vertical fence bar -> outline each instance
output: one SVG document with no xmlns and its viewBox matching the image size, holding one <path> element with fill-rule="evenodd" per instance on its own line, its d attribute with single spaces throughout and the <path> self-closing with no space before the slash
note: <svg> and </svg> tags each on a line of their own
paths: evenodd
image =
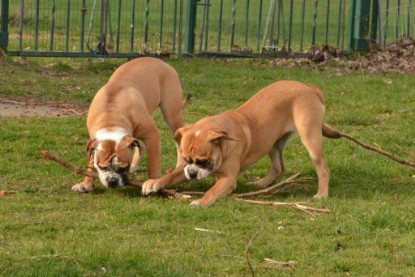
<svg viewBox="0 0 415 277">
<path fill-rule="evenodd" d="M 149 16 L 149 4 L 150 0 L 146 0 L 145 18 L 144 27 L 144 42 L 147 48 L 148 42 L 148 38 L 149 22 L 148 20 Z"/>
<path fill-rule="evenodd" d="M 135 0 L 132 0 L 131 13 L 130 35 L 130 52 L 133 52 L 134 48 L 134 40 L 135 22 Z"/>
<path fill-rule="evenodd" d="M 207 0 L 204 0 L 203 4 L 203 12 L 200 25 L 199 42 L 199 44 L 198 51 L 201 52 L 203 48 L 202 49 L 203 43 L 205 30 L 205 26 L 207 15 Z"/>
<path fill-rule="evenodd" d="M 340 48 L 341 52 L 343 52 L 344 48 L 344 43 L 346 28 L 346 1 L 344 0 L 342 4 L 343 4 L 342 11 L 342 25 L 341 29 L 342 29 L 340 37 L 341 37 Z"/>
<path fill-rule="evenodd" d="M 232 3 L 232 13 L 231 30 L 231 49 L 232 49 L 234 45 L 235 31 L 235 22 L 236 10 L 235 3 L 236 5 L 236 0 L 233 0 Z"/>
<path fill-rule="evenodd" d="M 65 38 L 65 51 L 68 51 L 69 47 L 69 42 L 70 30 L 70 26 L 71 8 L 71 0 L 67 0 L 67 9 L 66 20 L 66 24 L 65 29 L 66 27 Z"/>
<path fill-rule="evenodd" d="M 178 43 L 178 54 L 181 55 L 182 53 L 182 43 L 183 25 L 182 23 L 183 19 L 183 11 L 184 5 L 183 0 L 180 0 L 179 7 L 179 18 Z"/>
<path fill-rule="evenodd" d="M 109 0 L 107 0 L 106 3 L 106 20 L 109 30 L 109 43 L 106 43 L 106 49 L 108 53 L 108 54 L 112 54 L 114 51 L 114 50 L 113 31 L 112 26 L 111 9 Z"/>
<path fill-rule="evenodd" d="M 305 17 L 305 0 L 303 0 L 302 3 L 301 19 L 301 23 L 300 42 L 300 52 L 304 51 L 303 50 L 304 34 Z"/>
<path fill-rule="evenodd" d="M 291 52 L 292 33 L 293 17 L 293 0 L 291 0 L 290 3 L 290 8 L 289 25 L 289 30 L 288 47 L 288 52 Z"/>
<path fill-rule="evenodd" d="M 248 43 L 249 27 L 249 17 L 250 1 L 248 0 L 246 0 L 246 4 L 245 19 L 245 47 L 248 47 Z"/>
<path fill-rule="evenodd" d="M 177 8 L 178 4 L 177 0 L 174 1 L 173 19 L 173 23 L 172 40 L 172 52 L 175 52 L 176 50 L 176 43 L 177 25 Z"/>
<path fill-rule="evenodd" d="M 122 10 L 121 0 L 118 0 L 117 13 L 117 28 L 116 41 L 115 52 L 118 53 L 119 53 L 120 49 L 119 50 L 120 43 L 120 39 L 121 21 L 121 8 Z"/>
<path fill-rule="evenodd" d="M 400 17 L 400 13 L 401 1 L 399 0 L 397 2 L 397 14 L 395 24 L 395 39 L 397 42 L 399 35 L 399 27 Z"/>
<path fill-rule="evenodd" d="M 262 23 L 263 4 L 263 1 L 261 0 L 259 0 L 259 5 L 258 20 L 257 37 L 257 50 L 259 53 L 260 49 L 260 39 Z"/>
<path fill-rule="evenodd" d="M 382 23 L 383 22 L 382 17 L 382 8 L 381 3 L 382 5 L 382 0 L 375 0 L 379 3 L 377 3 L 378 12 L 378 16 L 379 32 L 379 43 L 381 48 L 383 48 L 385 46 L 384 41 L 384 31 Z"/>
<path fill-rule="evenodd" d="M 185 29 L 185 49 L 186 53 L 190 54 L 194 54 L 195 36 L 196 17 L 197 7 L 197 0 L 187 0 L 187 9 L 186 13 L 187 23 Z"/>
<path fill-rule="evenodd" d="M 38 50 L 38 46 L 39 30 L 39 12 L 40 14 L 39 0 L 36 0 L 35 7 L 35 25 L 34 42 L 34 50 Z"/>
<path fill-rule="evenodd" d="M 21 0 L 20 3 L 20 12 L 19 29 L 19 51 L 22 51 L 23 49 L 23 30 L 24 26 L 23 22 L 24 16 L 24 0 Z"/>
<path fill-rule="evenodd" d="M 106 54 L 107 44 L 107 24 L 108 20 L 107 17 L 108 13 L 107 12 L 108 8 L 107 4 L 109 0 L 102 0 L 101 3 L 101 16 L 100 37 L 98 47 L 99 53 L 100 55 L 104 55 Z"/>
<path fill-rule="evenodd" d="M 329 25 L 330 11 L 330 0 L 327 0 L 326 11 L 326 18 L 325 35 L 325 44 L 328 44 Z"/>
<path fill-rule="evenodd" d="M 373 0 L 372 3 L 371 13 L 370 34 L 370 38 L 372 41 L 376 41 L 377 33 L 377 25 L 379 16 L 378 12 L 379 10 L 378 6 L 378 2 L 377 0 Z"/>
<path fill-rule="evenodd" d="M 87 11 L 85 0 L 82 1 L 81 14 L 81 19 L 80 36 L 80 51 L 83 52 L 84 50 L 84 41 L 85 23 L 85 18 Z"/>
<path fill-rule="evenodd" d="M 339 0 L 338 11 L 338 19 L 337 28 L 337 32 L 336 47 L 338 47 L 339 49 L 340 43 L 340 35 L 342 20 L 342 0 Z"/>
<path fill-rule="evenodd" d="M 221 46 L 221 41 L 222 29 L 223 11 L 223 0 L 220 0 L 219 9 L 219 17 L 218 28 L 218 32 L 217 41 L 218 39 L 217 46 L 217 52 L 220 52 Z"/>
<path fill-rule="evenodd" d="M 389 0 L 386 0 L 386 11 L 385 18 L 386 16 L 385 21 L 385 26 L 384 30 L 385 28 L 384 37 L 384 41 L 386 44 L 388 30 L 389 16 L 389 7 L 390 5 Z"/>
<path fill-rule="evenodd" d="M 411 28 L 411 14 L 412 0 L 409 0 L 409 4 L 407 10 L 407 26 L 406 35 L 408 38 L 411 34 L 410 30 Z"/>
<path fill-rule="evenodd" d="M 315 46 L 316 40 L 316 28 L 317 16 L 318 0 L 315 0 L 314 3 L 315 4 L 314 7 L 313 25 L 312 32 L 312 46 Z"/>
<path fill-rule="evenodd" d="M 282 0 L 277 0 L 278 4 L 277 5 L 277 17 L 276 19 L 277 23 L 275 37 L 275 41 L 276 51 L 278 51 L 279 41 L 280 33 L 281 23 L 280 25 L 281 19 L 281 6 Z"/>
<path fill-rule="evenodd" d="M 204 51 L 207 51 L 208 43 L 209 24 L 210 6 L 210 0 L 206 0 L 206 12 L 205 29 L 204 47 Z"/>
<path fill-rule="evenodd" d="M 51 26 L 50 43 L 50 51 L 53 51 L 54 47 L 54 41 L 55 23 L 55 16 L 56 8 L 55 1 L 53 1 L 52 6 L 52 13 Z"/>
<path fill-rule="evenodd" d="M 6 49 L 7 49 L 8 43 L 8 29 L 9 9 L 9 0 L 2 0 L 4 1 L 0 1 L 1 5 L 0 13 L 1 11 L 0 18 L 1 19 L 0 26 L 0 48 L 3 47 Z"/>
<path fill-rule="evenodd" d="M 160 19 L 159 36 L 159 46 L 158 44 L 159 49 L 162 49 L 163 43 L 163 30 L 164 12 L 164 0 L 161 0 L 160 15 Z"/>
</svg>

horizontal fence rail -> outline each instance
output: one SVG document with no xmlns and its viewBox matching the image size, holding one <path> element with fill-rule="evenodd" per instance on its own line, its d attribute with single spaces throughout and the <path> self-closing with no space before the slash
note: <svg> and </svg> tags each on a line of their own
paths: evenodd
<svg viewBox="0 0 415 277">
<path fill-rule="evenodd" d="M 295 56 L 308 55 L 316 48 L 326 45 L 336 48 L 341 52 L 360 51 L 368 51 L 372 41 L 382 46 L 406 36 L 413 36 L 415 29 L 415 0 L 165 0 L 0 0 L 0 47 L 7 49 L 7 54 L 17 56 L 134 57 L 144 55 L 168 55 L 172 54 L 211 55 L 226 55 L 247 57 L 270 56 Z"/>
</svg>

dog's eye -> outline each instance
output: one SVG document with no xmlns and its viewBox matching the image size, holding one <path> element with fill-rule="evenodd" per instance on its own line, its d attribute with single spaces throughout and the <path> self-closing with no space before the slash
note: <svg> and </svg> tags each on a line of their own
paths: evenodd
<svg viewBox="0 0 415 277">
<path fill-rule="evenodd" d="M 195 164 L 198 166 L 204 167 L 208 165 L 209 164 L 209 160 L 203 159 L 199 160 L 196 160 Z"/>
<path fill-rule="evenodd" d="M 193 160 L 190 158 L 183 158 L 186 163 L 189 164 L 193 164 Z"/>
<path fill-rule="evenodd" d="M 98 164 L 98 168 L 103 171 L 108 171 L 109 169 L 110 171 L 109 166 L 99 166 Z"/>
<path fill-rule="evenodd" d="M 122 173 L 127 173 L 129 170 L 129 168 L 127 167 L 120 168 L 122 167 L 120 167 L 117 171 L 117 172 Z"/>
</svg>

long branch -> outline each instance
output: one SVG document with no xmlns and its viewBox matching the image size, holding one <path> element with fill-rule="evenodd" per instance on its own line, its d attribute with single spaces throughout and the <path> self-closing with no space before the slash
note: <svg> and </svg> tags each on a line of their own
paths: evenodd
<svg viewBox="0 0 415 277">
<path fill-rule="evenodd" d="M 232 194 L 232 196 L 236 198 L 240 198 L 254 196 L 262 194 L 265 194 L 270 192 L 291 182 L 300 175 L 300 173 L 296 173 L 296 174 L 276 184 L 266 188 L 259 190 L 251 192 L 245 193 L 236 194 Z"/>
<path fill-rule="evenodd" d="M 415 163 L 408 160 L 404 160 L 390 153 L 380 149 L 376 148 L 361 141 L 350 135 L 345 133 L 339 132 L 341 136 L 345 138 L 354 142 L 364 148 L 378 153 L 383 155 L 401 164 L 412 167 L 415 167 Z"/>
<path fill-rule="evenodd" d="M 46 159 L 54 161 L 62 165 L 72 171 L 78 175 L 88 176 L 90 177 L 97 178 L 99 177 L 97 173 L 92 171 L 89 171 L 81 167 L 79 167 L 46 150 L 42 150 L 41 155 Z M 161 189 L 158 194 L 165 196 L 169 198 L 190 198 L 188 195 L 182 194 L 175 191 L 176 190 Z M 130 180 L 128 184 L 128 185 L 137 187 L 141 187 L 142 186 L 142 182 L 138 181 Z"/>
</svg>

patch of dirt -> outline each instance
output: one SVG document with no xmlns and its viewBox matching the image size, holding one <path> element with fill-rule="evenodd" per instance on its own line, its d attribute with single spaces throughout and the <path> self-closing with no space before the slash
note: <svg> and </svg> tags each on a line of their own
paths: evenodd
<svg viewBox="0 0 415 277">
<path fill-rule="evenodd" d="M 59 117 L 77 116 L 81 116 L 87 114 L 87 107 L 77 106 L 65 103 L 41 102 L 35 99 L 22 97 L 18 98 L 10 98 L 0 95 L 0 118 L 25 116 L 29 117 L 36 116 Z"/>
</svg>

